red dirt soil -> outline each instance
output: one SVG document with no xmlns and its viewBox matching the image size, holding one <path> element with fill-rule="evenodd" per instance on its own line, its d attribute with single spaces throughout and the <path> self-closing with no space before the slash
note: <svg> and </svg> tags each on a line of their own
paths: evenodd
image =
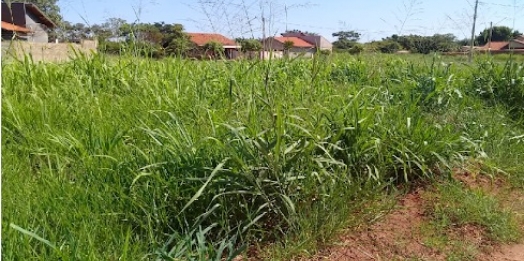
<svg viewBox="0 0 524 261">
<path fill-rule="evenodd" d="M 507 246 L 503 246 L 499 251 L 493 254 L 492 255 L 490 260 L 497 261 L 524 261 L 524 244 L 520 244 L 520 245 Z"/>
<path fill-rule="evenodd" d="M 433 260 L 437 261 L 444 260 L 451 254 L 459 254 L 463 249 L 451 246 L 449 242 L 444 241 L 445 246 L 439 250 L 426 244 L 422 228 L 430 219 L 426 211 L 431 203 L 424 195 L 428 190 L 422 187 L 398 199 L 397 207 L 381 218 L 376 223 L 363 225 L 356 229 L 345 232 L 332 244 L 313 257 L 292 259 L 304 261 L 337 260 L 349 260 Z M 446 236 L 451 240 L 476 248 L 476 255 L 474 260 L 487 261 L 524 261 L 524 244 L 506 245 L 497 245 L 490 241 L 482 228 L 472 225 L 466 225 L 451 228 L 446 232 Z M 522 191 L 508 190 L 506 182 L 502 179 L 492 180 L 486 176 L 464 171 L 456 170 L 453 177 L 471 189 L 480 188 L 489 194 L 496 195 L 503 205 L 514 211 L 524 221 L 524 193 Z M 255 257 L 247 260 L 259 260 Z"/>
<path fill-rule="evenodd" d="M 424 211 L 429 202 L 425 202 L 422 196 L 423 188 L 403 196 L 399 201 L 397 208 L 388 214 L 379 222 L 343 235 L 336 242 L 341 242 L 326 249 L 313 258 L 301 259 L 305 260 L 405 260 L 409 259 L 420 260 L 446 260 L 448 254 L 454 251 L 449 247 L 441 251 L 424 244 L 421 226 L 425 220 Z M 446 233 L 449 238 L 454 240 L 472 245 L 480 250 L 475 260 L 490 261 L 524 261 L 524 244 L 507 246 L 493 245 L 485 235 L 484 229 L 471 225 L 456 227 Z M 483 175 L 474 175 L 468 172 L 455 172 L 455 178 L 471 188 L 480 188 L 491 194 L 498 194 L 504 192 L 505 182 L 501 179 L 492 180 Z M 504 205 L 513 209 L 520 215 L 524 215 L 524 193 L 520 192 L 502 196 Z M 517 208 L 514 204 L 520 204 Z"/>
<path fill-rule="evenodd" d="M 421 226 L 424 216 L 423 201 L 418 190 L 407 195 L 399 201 L 399 208 L 391 212 L 381 221 L 359 231 L 345 235 L 340 238 L 341 243 L 324 251 L 314 258 L 308 260 L 404 260 L 408 258 L 418 258 L 436 260 L 442 260 L 441 254 L 424 245 L 422 241 L 421 235 L 417 228 Z"/>
</svg>

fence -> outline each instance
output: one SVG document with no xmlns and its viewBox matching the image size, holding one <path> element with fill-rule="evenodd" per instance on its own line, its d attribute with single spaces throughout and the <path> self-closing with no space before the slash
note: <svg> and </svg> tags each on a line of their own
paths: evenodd
<svg viewBox="0 0 524 261">
<path fill-rule="evenodd" d="M 34 61 L 55 62 L 60 62 L 67 61 L 76 54 L 74 54 L 75 51 L 89 55 L 97 51 L 98 41 L 88 40 L 83 40 L 80 44 L 70 43 L 38 43 L 22 41 L 2 41 L 1 46 L 3 59 L 8 58 L 23 59 L 24 55 L 31 55 Z"/>
</svg>

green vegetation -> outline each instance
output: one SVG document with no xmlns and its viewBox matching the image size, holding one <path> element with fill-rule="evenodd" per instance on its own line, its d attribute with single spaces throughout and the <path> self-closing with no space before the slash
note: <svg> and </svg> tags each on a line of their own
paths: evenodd
<svg viewBox="0 0 524 261">
<path fill-rule="evenodd" d="M 494 41 L 509 41 L 514 38 L 519 36 L 523 34 L 518 31 L 519 30 L 514 30 L 507 26 L 493 26 L 493 28 L 487 28 L 482 31 L 475 39 L 476 44 L 481 45 L 483 45 L 489 42 L 489 40 Z"/>
<path fill-rule="evenodd" d="M 90 58 L 80 57 L 64 64 L 36 64 L 28 60 L 2 65 L 2 257 L 6 260 L 130 260 L 166 257 L 192 260 L 230 258 L 252 244 L 287 244 L 315 249 L 357 212 L 395 189 L 395 185 L 448 176 L 453 165 L 469 158 L 481 158 L 497 174 L 501 168 L 513 176 L 522 178 L 524 144 L 521 109 L 524 88 L 522 64 L 511 60 L 500 62 L 482 56 L 474 65 L 453 64 L 439 57 L 404 59 L 393 56 L 335 56 L 306 59 L 266 61 L 193 61 L 177 59 L 152 60 L 126 56 L 111 61 L 102 54 Z M 456 214 L 441 208 L 439 216 Z"/>
<path fill-rule="evenodd" d="M 488 195 L 480 189 L 471 189 L 465 188 L 459 183 L 453 182 L 438 185 L 435 193 L 430 199 L 433 204 L 428 214 L 433 217 L 432 223 L 438 232 L 447 229 L 469 225 L 476 226 L 480 229 L 486 231 L 486 236 L 496 242 L 514 242 L 521 237 L 517 221 L 509 210 L 504 210 L 495 197 Z"/>
<path fill-rule="evenodd" d="M 425 210 L 426 220 L 420 228 L 422 233 L 424 244 L 439 252 L 447 254 L 447 260 L 477 260 L 479 255 L 486 246 L 501 243 L 514 243 L 522 239 L 522 232 L 519 227 L 519 218 L 515 215 L 514 210 L 503 206 L 500 201 L 503 197 L 497 194 L 487 194 L 484 188 L 469 188 L 456 181 L 439 182 L 428 191 L 424 192 Z M 505 187 L 496 188 L 501 191 L 509 188 Z"/>
</svg>

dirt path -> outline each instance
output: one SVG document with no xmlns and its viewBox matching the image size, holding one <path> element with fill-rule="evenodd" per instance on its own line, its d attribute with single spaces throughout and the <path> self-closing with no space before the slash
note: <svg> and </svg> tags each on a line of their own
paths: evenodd
<svg viewBox="0 0 524 261">
<path fill-rule="evenodd" d="M 437 233 L 433 234 L 432 228 L 428 228 L 427 206 L 429 202 L 424 197 L 425 191 L 421 189 L 405 196 L 399 200 L 397 208 L 386 215 L 377 223 L 349 231 L 341 236 L 337 242 L 314 257 L 300 260 L 416 260 L 469 260 L 492 261 L 524 261 L 524 244 L 506 245 L 500 245 L 492 242 L 485 231 L 479 226 L 470 225 L 456 226 L 445 231 L 443 235 Z M 524 192 L 510 192 L 506 195 L 497 195 L 502 192 L 503 183 L 474 178 L 466 175 L 457 178 L 471 188 L 481 188 L 489 194 L 494 194 L 499 200 L 503 201 L 503 206 L 511 208 L 517 215 L 524 216 Z"/>
<path fill-rule="evenodd" d="M 520 245 L 506 246 L 502 247 L 502 249 L 498 252 L 492 255 L 493 261 L 524 261 L 524 244 L 518 244 Z"/>
</svg>

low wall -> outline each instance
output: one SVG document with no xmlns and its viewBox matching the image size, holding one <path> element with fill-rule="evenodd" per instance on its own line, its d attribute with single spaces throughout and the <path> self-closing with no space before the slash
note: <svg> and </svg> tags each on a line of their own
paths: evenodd
<svg viewBox="0 0 524 261">
<path fill-rule="evenodd" d="M 15 58 L 16 59 L 23 59 L 24 55 L 31 55 L 34 61 L 55 62 L 61 62 L 66 61 L 75 56 L 75 51 L 89 55 L 97 50 L 98 42 L 91 40 L 83 40 L 80 44 L 70 43 L 38 43 L 22 41 L 2 41 L 1 46 L 2 54 L 2 60 Z"/>
</svg>

